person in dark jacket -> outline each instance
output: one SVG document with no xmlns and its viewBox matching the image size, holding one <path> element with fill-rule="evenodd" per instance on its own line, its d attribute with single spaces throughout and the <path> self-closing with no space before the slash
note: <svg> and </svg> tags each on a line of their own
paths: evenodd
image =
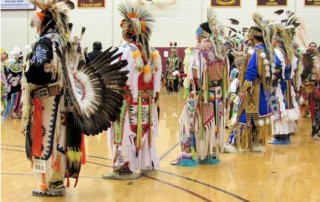
<svg viewBox="0 0 320 202">
<path fill-rule="evenodd" d="M 93 51 L 87 54 L 87 58 L 85 58 L 90 60 L 86 62 L 92 61 L 98 56 L 102 53 L 102 46 L 101 42 L 97 41 L 93 43 Z"/>
</svg>

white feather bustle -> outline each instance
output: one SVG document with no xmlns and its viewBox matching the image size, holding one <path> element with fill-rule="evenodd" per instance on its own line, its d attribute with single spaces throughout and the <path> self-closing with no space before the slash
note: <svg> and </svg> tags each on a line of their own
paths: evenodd
<svg viewBox="0 0 320 202">
<path fill-rule="evenodd" d="M 260 57 L 262 58 L 266 58 L 266 56 L 267 56 L 265 52 L 261 52 Z"/>
<path fill-rule="evenodd" d="M 75 93 L 74 93 L 79 105 L 82 112 L 83 112 L 89 117 L 90 108 L 96 106 L 91 103 L 94 103 L 96 98 L 95 92 L 94 92 L 92 84 L 89 79 L 88 75 L 80 71 L 76 71 L 78 72 L 72 74 L 74 75 L 69 77 L 72 79 L 74 79 L 71 83 L 75 84 L 75 80 L 82 86 L 85 88 L 83 89 L 81 89 L 84 94 L 81 95 L 78 93 L 79 91 L 75 85 L 72 85 L 73 89 Z"/>
<path fill-rule="evenodd" d="M 270 63 L 268 59 L 264 59 L 264 64 L 267 65 Z"/>
<path fill-rule="evenodd" d="M 261 118 L 258 122 L 259 127 L 260 126 L 263 126 L 264 124 L 264 122 Z"/>
</svg>

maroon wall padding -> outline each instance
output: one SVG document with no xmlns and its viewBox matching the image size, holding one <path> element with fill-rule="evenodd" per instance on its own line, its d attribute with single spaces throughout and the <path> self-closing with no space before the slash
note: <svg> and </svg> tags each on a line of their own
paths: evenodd
<svg viewBox="0 0 320 202">
<path fill-rule="evenodd" d="M 168 51 L 168 55 L 170 55 L 170 47 L 155 47 L 156 50 L 158 50 L 160 55 L 162 59 L 162 71 L 165 71 L 166 66 L 165 62 L 166 64 L 167 57 L 164 57 L 164 52 L 167 51 Z M 181 61 L 181 63 L 183 63 L 184 57 L 184 50 L 188 47 L 178 47 L 178 56 L 180 57 Z M 183 72 L 183 64 L 181 64 L 180 72 Z"/>
</svg>

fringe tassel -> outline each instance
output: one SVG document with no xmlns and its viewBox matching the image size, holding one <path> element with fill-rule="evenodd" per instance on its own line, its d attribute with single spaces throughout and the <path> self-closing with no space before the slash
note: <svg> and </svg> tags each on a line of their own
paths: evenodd
<svg viewBox="0 0 320 202">
<path fill-rule="evenodd" d="M 239 126 L 235 125 L 234 127 L 235 131 L 235 145 L 238 150 L 240 147 L 241 140 L 241 136 L 240 131 L 241 131 Z"/>
<path fill-rule="evenodd" d="M 77 186 L 79 175 L 77 175 L 74 186 L 74 188 Z"/>
<path fill-rule="evenodd" d="M 52 168 L 58 172 L 59 173 L 61 173 L 61 161 L 60 156 L 57 156 L 56 160 L 53 162 L 52 167 Z"/>
<path fill-rule="evenodd" d="M 141 118 L 142 114 L 142 101 L 140 96 L 138 99 L 138 118 L 137 116 L 138 121 L 137 128 L 136 145 L 136 156 L 138 156 L 138 152 L 141 148 L 142 142 L 142 125 L 141 120 L 142 122 Z"/>
<path fill-rule="evenodd" d="M 32 135 L 33 133 L 32 140 L 32 156 L 35 156 L 40 157 L 42 153 L 42 143 L 43 139 L 42 122 L 42 103 L 40 98 L 34 98 L 33 101 L 34 107 L 33 120 Z"/>
<path fill-rule="evenodd" d="M 223 72 L 222 87 L 223 102 L 224 104 L 226 100 L 227 90 L 227 86 L 229 86 L 228 79 L 228 74 L 229 76 L 228 69 L 225 65 L 225 67 Z"/>
<path fill-rule="evenodd" d="M 42 191 L 47 191 L 48 189 L 48 188 L 46 184 L 42 184 L 41 183 L 40 188 Z"/>
<path fill-rule="evenodd" d="M 66 187 L 69 188 L 70 186 L 70 182 L 69 173 L 66 173 L 67 183 L 66 182 Z"/>
<path fill-rule="evenodd" d="M 204 140 L 204 133 L 203 129 L 204 131 L 203 126 L 204 128 L 203 124 L 203 120 L 202 115 L 200 115 L 199 120 L 200 129 L 199 127 L 200 130 L 199 133 L 200 131 L 200 140 Z M 200 104 L 199 102 L 200 108 L 200 112 L 203 113 L 202 103 L 203 104 L 201 101 L 201 93 L 199 94 L 200 98 Z"/>
<path fill-rule="evenodd" d="M 152 98 L 153 97 L 149 96 L 149 131 L 148 135 L 149 133 L 148 140 L 149 148 L 151 148 L 152 142 Z"/>
<path fill-rule="evenodd" d="M 83 133 L 82 135 L 80 147 L 81 153 L 82 153 L 81 158 L 81 164 L 86 164 L 86 159 L 85 144 L 85 137 Z"/>
<path fill-rule="evenodd" d="M 205 92 L 204 91 L 205 98 L 204 99 L 205 103 L 208 103 L 210 97 L 209 92 L 210 81 L 208 71 L 206 71 L 205 74 L 206 81 L 206 85 Z"/>
<path fill-rule="evenodd" d="M 291 94 L 291 82 L 292 81 L 288 80 L 286 82 L 287 87 L 286 85 L 286 92 L 287 90 L 286 94 L 287 106 L 288 109 L 292 109 L 292 102 L 291 97 L 292 99 Z"/>
<path fill-rule="evenodd" d="M 44 173 L 42 173 L 41 178 L 42 184 L 40 186 L 41 190 L 45 191 L 49 190 L 48 189 L 46 181 L 46 174 Z"/>
<path fill-rule="evenodd" d="M 247 149 L 249 149 L 250 144 L 251 140 L 250 141 L 251 137 L 250 139 L 251 129 L 251 127 L 247 126 L 243 126 L 242 133 L 242 140 L 243 140 L 242 144 L 242 148 Z"/>
</svg>

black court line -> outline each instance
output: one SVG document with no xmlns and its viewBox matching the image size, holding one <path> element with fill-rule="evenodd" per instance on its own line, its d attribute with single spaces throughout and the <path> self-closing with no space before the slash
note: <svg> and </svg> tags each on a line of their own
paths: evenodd
<svg viewBox="0 0 320 202">
<path fill-rule="evenodd" d="M 160 172 L 182 178 L 187 180 L 192 181 L 196 183 L 201 184 L 208 187 L 212 188 L 218 191 L 222 192 L 226 194 L 234 197 L 240 200 L 245 202 L 249 202 L 249 200 L 243 198 L 235 194 L 222 189 L 214 186 L 212 185 L 207 184 L 200 181 L 195 180 L 187 177 L 182 176 L 172 173 L 160 170 L 158 171 Z M 166 156 L 179 145 L 179 142 L 178 142 L 163 154 L 160 158 L 161 161 L 165 156 Z"/>
<path fill-rule="evenodd" d="M 177 143 L 168 150 L 161 156 L 159 160 L 160 160 L 160 161 L 164 158 L 173 150 L 179 145 L 179 142 Z"/>
<path fill-rule="evenodd" d="M 89 161 L 86 161 L 86 163 L 89 163 L 102 166 L 110 168 L 113 168 L 113 166 L 109 166 L 104 164 L 97 163 Z"/>
<path fill-rule="evenodd" d="M 101 159 L 109 161 L 111 161 L 111 159 L 97 156 L 91 155 L 86 155 L 86 157 L 97 158 L 97 159 Z"/>
<path fill-rule="evenodd" d="M 210 202 L 212 201 L 196 193 L 186 189 L 172 184 L 161 180 L 159 180 L 155 178 L 147 176 L 143 176 L 145 177 L 153 180 L 158 181 L 167 185 L 181 190 L 186 192 L 199 198 L 205 201 Z M 11 173 L 1 173 L 1 175 L 19 176 L 33 176 L 33 174 L 27 174 Z M 80 176 L 80 178 L 97 178 L 101 179 L 101 177 L 87 176 Z M 105 165 L 92 162 L 89 163 L 100 165 L 106 167 L 110 167 L 112 166 L 107 166 Z"/>
<path fill-rule="evenodd" d="M 216 190 L 224 193 L 240 200 L 244 202 L 249 202 L 249 200 L 243 198 L 233 193 L 227 191 L 218 187 L 208 184 L 205 183 L 191 178 L 182 176 L 172 173 L 165 171 L 159 170 L 159 172 L 171 175 L 185 179 L 202 185 L 212 188 Z"/>
<path fill-rule="evenodd" d="M 24 146 L 18 145 L 12 145 L 4 144 L 0 144 L 4 146 L 17 147 L 23 147 L 24 149 Z"/>
<path fill-rule="evenodd" d="M 11 149 L 3 148 L 1 147 L 2 150 L 14 151 L 21 152 L 26 152 L 23 150 Z"/>
<path fill-rule="evenodd" d="M 180 144 L 178 143 L 177 143 L 174 145 L 161 156 L 159 160 L 161 161 L 164 158 L 173 150 Z M 88 157 L 100 159 L 111 161 L 113 159 L 101 157 L 92 155 L 85 155 Z M 0 144 L 3 146 L 15 147 L 19 147 L 24 148 L 24 146 L 16 145 Z M 12 150 L 10 149 L 6 149 L 2 148 L 5 150 Z M 14 149 L 13 151 L 15 151 Z"/>
<path fill-rule="evenodd" d="M 196 183 L 201 184 L 208 187 L 212 188 L 216 190 L 224 193 L 240 200 L 244 202 L 250 202 L 249 200 L 242 198 L 242 197 L 235 194 L 227 191 L 218 187 L 208 184 L 202 182 L 197 180 L 182 176 L 176 174 L 161 170 L 158 170 L 159 172 L 171 175 L 188 180 Z M 89 163 L 98 165 L 106 167 L 112 168 L 112 166 L 110 166 L 102 164 L 89 161 L 85 161 Z M 1 148 L 1 149 L 15 151 L 22 152 L 26 152 L 21 150 L 7 149 Z M 178 146 L 178 142 L 176 145 L 169 149 L 166 153 L 170 153 L 177 144 Z M 105 158 L 101 157 L 99 157 L 103 159 Z M 146 177 L 145 175 L 144 177 Z M 160 179 L 159 181 L 161 181 Z"/>
<path fill-rule="evenodd" d="M 144 176 L 144 177 L 155 180 L 156 181 L 158 181 L 172 187 L 179 189 L 188 193 L 201 199 L 207 202 L 211 202 L 213 201 L 209 199 L 194 192 L 189 190 L 176 185 L 170 183 L 162 180 L 160 180 L 156 178 L 148 176 Z"/>
<path fill-rule="evenodd" d="M 97 156 L 90 155 L 86 155 L 86 157 L 88 157 L 100 159 L 111 161 L 111 159 Z M 16 151 L 21 152 L 25 152 L 25 150 L 21 150 L 13 149 L 3 148 L 1 147 L 2 150 Z M 23 146 L 11 145 L 7 145 L 1 144 L 4 146 L 20 147 L 21 147 L 25 148 Z"/>
</svg>

